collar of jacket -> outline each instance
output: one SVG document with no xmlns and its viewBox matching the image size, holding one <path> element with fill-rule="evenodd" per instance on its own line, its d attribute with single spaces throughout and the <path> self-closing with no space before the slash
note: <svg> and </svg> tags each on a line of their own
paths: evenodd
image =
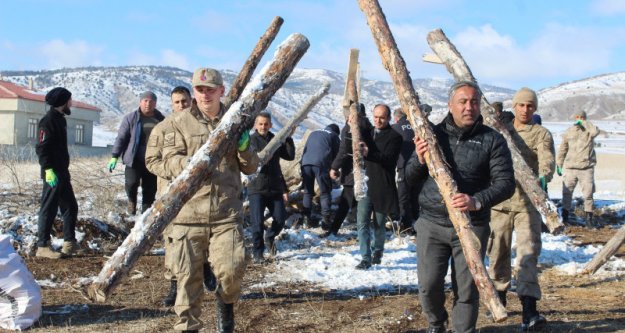
<svg viewBox="0 0 625 333">
<path fill-rule="evenodd" d="M 479 128 L 483 123 L 483 119 L 482 115 L 479 115 L 477 120 L 474 123 L 474 124 L 467 128 L 461 128 L 456 125 L 454 121 L 451 113 L 449 113 L 444 120 L 444 130 L 453 135 L 458 137 L 459 141 L 470 137 L 477 132 Z"/>
<path fill-rule="evenodd" d="M 193 103 L 189 110 L 189 113 L 195 117 L 199 122 L 208 124 L 210 122 L 214 127 L 218 124 L 225 113 L 225 107 L 223 103 L 220 103 L 220 110 L 216 117 L 215 117 L 211 120 L 207 119 L 202 112 L 198 108 L 196 103 Z"/>
<path fill-rule="evenodd" d="M 49 112 L 51 112 L 53 116 L 58 117 L 64 118 L 66 114 L 62 112 L 60 112 L 53 107 L 50 107 Z"/>
</svg>

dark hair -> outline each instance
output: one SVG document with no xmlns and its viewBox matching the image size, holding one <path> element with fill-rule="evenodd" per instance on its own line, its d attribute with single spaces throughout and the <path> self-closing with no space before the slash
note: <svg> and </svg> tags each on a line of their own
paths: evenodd
<svg viewBox="0 0 625 333">
<path fill-rule="evenodd" d="M 183 86 L 176 86 L 171 92 L 170 96 L 174 96 L 172 95 L 176 93 L 183 94 L 185 94 L 189 96 L 190 97 L 191 95 L 190 90 L 187 88 Z"/>
<path fill-rule="evenodd" d="M 262 117 L 268 119 L 271 123 L 271 115 L 270 113 L 266 111 L 263 111 L 259 113 L 256 118 Z"/>
<path fill-rule="evenodd" d="M 374 107 L 374 109 L 378 107 L 384 107 L 386 111 L 387 116 L 390 120 L 391 116 L 391 110 L 389 106 L 385 104 L 381 103 L 380 104 L 376 104 Z"/>
<path fill-rule="evenodd" d="M 402 118 L 402 117 L 406 116 L 406 115 L 402 108 L 396 108 L 393 113 L 394 113 L 394 117 L 398 118 Z"/>
<path fill-rule="evenodd" d="M 450 87 L 448 95 L 448 99 L 451 100 L 455 94 L 456 91 L 460 88 L 467 86 L 475 89 L 478 93 L 478 99 L 481 99 L 482 94 L 480 89 L 478 85 L 475 83 L 471 81 L 460 81 L 455 83 Z"/>
</svg>

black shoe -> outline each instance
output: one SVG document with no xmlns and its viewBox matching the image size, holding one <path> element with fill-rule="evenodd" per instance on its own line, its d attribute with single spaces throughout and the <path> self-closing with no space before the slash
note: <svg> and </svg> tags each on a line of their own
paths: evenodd
<svg viewBox="0 0 625 333">
<path fill-rule="evenodd" d="M 276 256 L 277 252 L 277 249 L 275 244 L 275 240 L 272 236 L 271 238 L 266 238 L 265 240 L 265 244 L 271 256 Z"/>
<path fill-rule="evenodd" d="M 329 216 L 324 216 L 322 217 L 321 226 L 322 230 L 327 231 L 331 229 L 332 225 L 332 221 Z"/>
<path fill-rule="evenodd" d="M 233 304 L 225 304 L 219 295 L 217 293 L 216 302 L 217 306 L 216 308 L 217 320 L 216 324 L 218 333 L 230 333 L 234 332 L 235 320 L 234 322 Z"/>
<path fill-rule="evenodd" d="M 210 292 L 215 292 L 217 289 L 217 281 L 216 277 L 212 271 L 212 270 L 209 263 L 205 263 L 203 267 L 204 278 L 203 283 L 205 288 Z"/>
<path fill-rule="evenodd" d="M 570 223 L 569 218 L 569 214 L 568 210 L 564 209 L 562 209 L 562 220 L 564 224 L 568 224 Z"/>
<path fill-rule="evenodd" d="M 165 306 L 173 306 L 175 303 L 176 298 L 177 294 L 177 281 L 175 280 L 171 280 L 170 289 L 170 290 L 167 296 L 163 299 L 161 303 Z"/>
<path fill-rule="evenodd" d="M 361 270 L 366 270 L 371 267 L 371 263 L 365 260 L 362 260 L 359 264 L 355 266 L 356 269 Z"/>
<path fill-rule="evenodd" d="M 377 252 L 374 252 L 372 257 L 371 264 L 376 265 L 381 264 L 382 252 L 381 252 L 375 251 Z"/>
<path fill-rule="evenodd" d="M 586 212 L 586 227 L 590 229 L 592 229 L 596 228 L 596 226 L 594 220 L 593 212 Z"/>
<path fill-rule="evenodd" d="M 522 322 L 521 329 L 524 331 L 539 331 L 545 328 L 547 321 L 544 317 L 540 315 L 536 308 L 537 299 L 529 296 L 521 296 L 522 310 Z"/>
<path fill-rule="evenodd" d="M 264 263 L 265 260 L 262 252 L 260 251 L 256 252 L 253 252 L 252 257 L 254 263 L 256 264 L 260 264 Z"/>
<path fill-rule="evenodd" d="M 440 327 L 430 326 L 427 331 L 427 333 L 445 333 L 447 332 L 444 326 Z"/>
</svg>

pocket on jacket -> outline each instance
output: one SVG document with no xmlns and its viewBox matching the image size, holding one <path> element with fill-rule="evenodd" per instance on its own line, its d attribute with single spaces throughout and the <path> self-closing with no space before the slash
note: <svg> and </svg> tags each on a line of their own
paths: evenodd
<svg viewBox="0 0 625 333">
<path fill-rule="evenodd" d="M 186 273 L 190 271 L 190 260 L 189 251 L 192 251 L 190 241 L 187 236 L 187 231 L 182 228 L 174 226 L 173 231 L 168 235 L 168 240 L 171 241 L 170 248 L 172 252 L 169 257 L 171 265 L 170 266 L 173 274 L 177 275 Z"/>
</svg>

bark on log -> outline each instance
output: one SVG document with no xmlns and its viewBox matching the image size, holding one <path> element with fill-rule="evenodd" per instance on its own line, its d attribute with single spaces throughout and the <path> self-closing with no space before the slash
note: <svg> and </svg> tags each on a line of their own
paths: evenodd
<svg viewBox="0 0 625 333">
<path fill-rule="evenodd" d="M 602 266 L 616 253 L 619 248 L 625 241 L 625 226 L 622 226 L 617 232 L 604 246 L 583 269 L 581 274 L 593 274 Z"/>
<path fill-rule="evenodd" d="M 358 119 L 359 118 L 358 114 L 359 102 L 355 80 L 349 80 L 347 84 L 349 98 L 351 103 L 350 106 L 350 113 L 349 122 L 352 141 L 353 174 L 354 178 L 354 195 L 357 201 L 359 201 L 366 197 L 368 189 L 367 186 L 367 179 L 364 160 L 362 153 L 360 144 L 361 142 L 361 134 Z"/>
<path fill-rule="evenodd" d="M 547 193 L 541 188 L 537 177 L 523 158 L 510 133 L 504 124 L 497 119 L 494 109 L 482 94 L 481 107 L 481 113 L 487 125 L 493 128 L 503 135 L 512 154 L 515 177 L 516 181 L 522 189 L 530 198 L 531 202 L 541 215 L 545 223 L 552 234 L 559 234 L 564 230 L 564 226 L 555 206 L 549 199 Z M 432 49 L 444 64 L 456 81 L 470 81 L 477 84 L 477 81 L 473 75 L 469 67 L 455 47 L 449 40 L 440 28 L 430 32 L 427 37 L 428 43 Z"/>
<path fill-rule="evenodd" d="M 271 97 L 284 83 L 309 46 L 309 42 L 303 35 L 293 34 L 285 42 L 280 45 L 273 59 L 243 92 L 243 97 L 232 105 L 223 117 L 218 126 L 210 135 L 207 141 L 191 159 L 187 167 L 168 187 L 149 209 L 138 218 L 130 234 L 104 266 L 87 291 L 90 299 L 104 302 L 114 288 L 132 269 L 140 255 L 149 249 L 171 220 L 175 218 L 182 207 L 198 190 L 219 164 L 228 149 L 235 149 L 236 142 L 243 131 L 249 130 L 257 114 L 266 107 Z"/>
<path fill-rule="evenodd" d="M 293 161 L 280 160 L 281 167 L 288 189 L 292 190 L 301 183 L 301 168 L 300 161 L 303 154 L 303 150 L 306 142 L 309 136 L 312 131 L 311 129 L 307 129 L 299 143 L 296 147 L 296 155 Z"/>
<path fill-rule="evenodd" d="M 242 69 L 233 83 L 227 95 L 224 99 L 224 104 L 228 110 L 230 105 L 238 99 L 251 77 L 259 62 L 277 35 L 284 20 L 280 16 L 276 16 L 266 31 L 261 37 L 254 49 L 246 61 Z"/>
<path fill-rule="evenodd" d="M 419 108 L 419 100 L 410 78 L 404 61 L 400 53 L 378 1 L 374 0 L 358 0 L 359 5 L 365 15 L 385 67 L 391 75 L 402 109 L 405 111 L 415 133 L 428 142 L 430 148 L 425 157 L 430 174 L 438 185 L 445 202 L 450 218 L 458 235 L 470 271 L 473 277 L 482 300 L 491 312 L 493 319 L 497 322 L 505 320 L 507 316 L 506 310 L 499 299 L 480 255 L 480 249 L 481 245 L 471 226 L 468 213 L 462 213 L 451 206 L 451 197 L 458 192 L 456 183 L 452 177 L 439 146 L 425 115 Z"/>
<path fill-rule="evenodd" d="M 267 163 L 278 149 L 294 131 L 301 122 L 306 118 L 308 114 L 325 95 L 329 92 L 330 84 L 325 82 L 324 85 L 312 96 L 309 99 L 297 112 L 284 126 L 258 155 L 259 159 L 259 169 Z"/>
<path fill-rule="evenodd" d="M 352 48 L 350 51 L 347 74 L 345 82 L 344 94 L 342 102 L 343 114 L 347 121 L 350 111 L 351 101 L 349 95 L 349 86 L 348 84 L 350 80 L 354 80 L 358 87 L 358 75 L 359 65 L 358 61 L 359 55 L 359 49 Z"/>
</svg>

